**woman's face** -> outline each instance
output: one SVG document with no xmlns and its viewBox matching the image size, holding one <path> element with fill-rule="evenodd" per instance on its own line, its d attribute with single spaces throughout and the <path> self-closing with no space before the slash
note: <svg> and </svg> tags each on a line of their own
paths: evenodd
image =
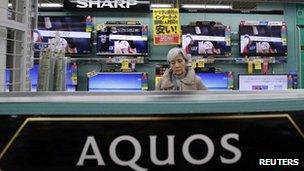
<svg viewBox="0 0 304 171">
<path fill-rule="evenodd" d="M 186 73 L 186 62 L 184 58 L 183 58 L 180 54 L 174 58 L 170 63 L 170 66 L 174 75 L 180 76 Z"/>
<path fill-rule="evenodd" d="M 243 42 L 245 46 L 249 44 L 250 44 L 250 38 L 248 37 L 244 37 Z"/>
</svg>

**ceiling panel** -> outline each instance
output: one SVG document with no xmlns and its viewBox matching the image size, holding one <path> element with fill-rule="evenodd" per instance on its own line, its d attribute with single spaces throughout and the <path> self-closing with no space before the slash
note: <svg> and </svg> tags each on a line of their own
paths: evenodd
<svg viewBox="0 0 304 171">
<path fill-rule="evenodd" d="M 304 1 L 302 0 L 179 0 L 180 3 L 188 3 L 201 4 L 208 3 L 219 4 L 233 2 L 238 2 L 243 3 L 250 2 L 248 3 L 257 2 L 272 2 L 289 3 L 304 3 Z M 152 3 L 173 3 L 178 2 L 175 0 L 151 0 Z M 41 3 L 63 3 L 63 0 L 37 0 Z"/>
<path fill-rule="evenodd" d="M 151 3 L 169 3 L 173 4 L 177 2 L 178 2 L 181 4 L 228 4 L 232 5 L 234 9 L 255 9 L 256 5 L 256 3 L 262 2 L 266 2 L 283 3 L 304 3 L 304 0 L 261 0 L 178 0 L 180 1 L 174 0 L 151 0 Z M 39 3 L 63 3 L 64 0 L 38 0 Z"/>
</svg>

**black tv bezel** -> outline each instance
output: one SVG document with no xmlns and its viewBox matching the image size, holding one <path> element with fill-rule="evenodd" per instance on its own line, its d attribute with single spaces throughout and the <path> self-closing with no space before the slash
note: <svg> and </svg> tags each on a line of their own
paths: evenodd
<svg viewBox="0 0 304 171">
<path fill-rule="evenodd" d="M 67 76 L 69 65 L 72 66 L 72 65 L 71 61 L 70 63 L 67 63 L 67 67 L 66 78 L 66 92 L 76 92 L 77 90 L 77 86 L 79 85 L 75 84 L 77 85 L 69 84 L 67 82 L 67 78 L 68 80 Z M 35 85 L 36 87 L 36 91 L 32 91 L 32 88 L 31 91 L 32 92 L 37 92 L 38 81 L 39 73 L 39 63 L 38 61 L 34 61 L 33 66 L 30 70 L 33 68 L 34 68 L 35 65 L 38 66 L 37 71 L 37 83 L 36 85 L 31 83 L 33 82 L 31 81 L 30 80 L 31 86 L 31 89 L 33 85 Z M 68 91 L 68 87 L 67 89 L 68 86 L 74 86 L 75 90 L 76 91 Z M 71 68 L 72 70 L 72 67 Z"/>
<path fill-rule="evenodd" d="M 237 87 L 239 91 L 255 91 L 253 90 L 239 90 L 239 86 L 240 82 L 239 80 L 240 76 L 244 75 L 245 76 L 262 76 L 277 75 L 275 76 L 282 75 L 286 75 L 288 79 L 288 75 L 290 74 L 238 74 L 237 78 L 238 78 L 237 82 L 239 83 L 237 83 L 238 87 Z M 276 91 L 274 90 L 263 90 L 266 91 Z M 286 90 L 282 90 L 280 91 L 284 91 Z"/>
<path fill-rule="evenodd" d="M 232 79 L 233 83 L 232 81 L 233 89 L 231 89 L 228 87 L 229 85 L 228 78 L 227 80 L 227 85 L 228 88 L 223 91 L 227 90 L 230 91 L 230 90 L 234 90 L 234 84 L 235 80 L 234 82 L 235 75 L 234 72 L 230 71 L 216 72 L 211 72 L 205 71 L 207 72 L 196 72 L 196 74 L 202 73 L 206 73 L 217 74 L 218 73 L 219 74 L 223 73 L 227 75 L 227 79 L 228 77 L 229 79 L 228 74 L 231 73 L 232 75 Z"/>
<path fill-rule="evenodd" d="M 206 57 L 210 56 L 215 57 L 230 57 L 232 54 L 232 47 L 231 40 L 232 36 L 231 35 L 231 30 L 230 33 L 230 46 L 226 46 L 226 47 L 230 47 L 230 51 L 223 54 L 191 54 L 190 52 L 191 56 L 202 56 Z M 183 34 L 183 32 L 182 28 L 186 26 L 190 26 L 195 27 L 195 25 L 181 25 L 181 42 L 180 46 L 182 47 L 183 43 L 183 39 L 182 39 L 184 35 L 188 35 L 187 34 Z M 215 26 L 218 27 L 224 27 L 226 29 L 228 27 L 232 28 L 230 27 L 232 26 L 221 25 L 219 26 Z M 205 26 L 204 24 L 203 26 Z M 190 35 L 192 35 L 191 33 Z"/>
<path fill-rule="evenodd" d="M 66 55 L 69 56 L 73 57 L 77 57 L 81 55 L 91 55 L 93 51 L 94 51 L 92 47 L 93 47 L 92 44 L 92 32 L 90 32 L 90 37 L 85 39 L 88 39 L 89 46 L 88 50 L 90 51 L 86 52 L 82 52 L 72 53 L 65 52 Z M 57 15 L 59 16 L 53 15 L 42 15 L 38 17 L 38 18 L 41 17 L 77 17 L 81 18 L 82 16 L 83 18 L 86 16 L 77 15 L 73 16 L 69 16 Z M 57 31 L 55 30 L 43 30 L 38 28 L 38 22 L 39 22 L 37 18 L 37 27 L 37 29 L 35 30 L 40 31 L 38 30 L 45 31 Z M 39 55 L 40 52 L 44 49 L 46 49 L 44 48 L 46 47 L 42 48 L 42 50 L 35 51 L 34 54 L 35 55 Z M 47 45 L 49 43 L 45 42 L 41 42 L 43 43 L 39 43 L 43 46 Z M 89 33 L 84 31 L 83 31 L 85 33 Z M 40 44 L 38 43 L 33 43 L 36 44 Z M 68 32 L 72 32 L 74 31 L 70 31 Z M 82 38 L 77 38 L 80 39 Z M 85 21 L 84 22 L 85 24 Z"/>
<path fill-rule="evenodd" d="M 146 26 L 148 30 L 147 31 L 147 53 L 131 53 L 127 54 L 123 53 L 119 54 L 115 53 L 111 53 L 105 52 L 106 53 L 98 52 L 98 40 L 100 32 L 98 30 L 96 33 L 96 40 L 97 38 L 96 45 L 96 55 L 99 56 L 139 56 L 148 57 L 150 48 L 149 47 L 149 32 L 148 32 L 149 30 L 148 25 L 144 24 L 129 25 L 125 24 L 105 24 L 105 26 L 109 27 L 114 26 L 123 27 L 121 26 L 140 27 Z"/>
<path fill-rule="evenodd" d="M 286 48 L 286 53 L 271 53 L 265 54 L 261 53 L 249 54 L 248 55 L 241 53 L 241 37 L 242 35 L 240 34 L 241 26 L 244 26 L 240 24 L 239 25 L 239 33 L 238 31 L 239 35 L 239 53 L 241 57 L 248 57 L 246 56 L 251 57 L 255 56 L 266 57 L 287 57 L 288 55 L 288 44 L 286 44 L 287 50 Z M 286 30 L 286 39 L 287 37 L 287 27 L 285 24 Z M 249 25 L 244 25 L 247 26 L 253 26 L 255 25 L 251 25 L 247 24 Z M 282 24 L 281 28 L 283 26 Z M 263 26 L 262 24 L 261 26 Z"/>
<path fill-rule="evenodd" d="M 97 72 L 96 75 L 92 76 L 93 77 L 101 73 L 116 74 L 114 73 L 128 74 L 132 74 L 141 73 L 142 77 L 145 73 L 148 77 L 148 73 L 144 72 Z M 87 83 L 86 90 L 87 92 L 91 92 L 96 93 L 94 92 L 103 93 L 113 93 L 113 92 L 107 91 L 102 92 L 101 90 L 101 92 L 95 91 L 96 92 L 92 91 L 89 91 L 89 79 L 92 77 L 86 77 L 86 85 Z M 141 90 L 141 92 L 144 92 L 148 90 L 146 90 Z M 127 92 L 125 92 L 121 91 L 124 93 L 131 93 L 126 91 Z M 147 77 L 147 83 L 149 79 Z M 141 85 L 142 87 L 143 89 L 143 84 Z M 118 93 L 116 92 L 114 92 L 114 93 Z M 119 93 L 121 93 L 120 91 Z"/>
</svg>

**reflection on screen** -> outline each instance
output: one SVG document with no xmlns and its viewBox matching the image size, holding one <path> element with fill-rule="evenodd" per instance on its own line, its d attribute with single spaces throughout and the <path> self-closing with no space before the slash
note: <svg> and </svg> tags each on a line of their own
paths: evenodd
<svg viewBox="0 0 304 171">
<path fill-rule="evenodd" d="M 30 71 L 31 88 L 32 93 L 37 91 L 38 78 L 39 64 L 34 64 L 33 68 Z M 76 91 L 76 86 L 77 85 L 73 84 L 72 79 L 72 65 L 68 64 L 67 69 L 66 82 L 67 90 L 68 92 L 72 92 Z"/>
<path fill-rule="evenodd" d="M 228 77 L 228 73 L 197 73 L 197 74 L 201 79 L 204 85 L 210 90 L 228 90 L 229 88 Z"/>
<path fill-rule="evenodd" d="M 286 75 L 239 75 L 239 90 L 287 90 L 288 86 L 288 76 Z"/>
<path fill-rule="evenodd" d="M 143 89 L 143 73 L 100 73 L 88 79 L 88 90 L 94 92 L 116 92 L 137 91 L 142 91 Z"/>
</svg>

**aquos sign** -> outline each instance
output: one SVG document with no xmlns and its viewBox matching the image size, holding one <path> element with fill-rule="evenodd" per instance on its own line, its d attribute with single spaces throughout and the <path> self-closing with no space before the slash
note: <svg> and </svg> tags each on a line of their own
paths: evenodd
<svg viewBox="0 0 304 171">
<path fill-rule="evenodd" d="M 276 171 L 280 170 L 289 171 L 303 171 L 304 165 L 304 142 L 303 125 L 297 121 L 304 121 L 304 116 L 302 112 L 294 115 L 284 114 L 217 115 L 207 116 L 203 115 L 193 116 L 109 116 L 39 116 L 0 116 L 0 171 L 18 171 L 22 170 L 39 171 L 43 170 L 70 171 L 171 171 L 200 171 L 204 170 L 213 171 L 223 170 L 228 171 Z"/>
<path fill-rule="evenodd" d="M 92 9 L 107 10 L 111 10 L 116 9 L 123 10 L 134 9 L 143 10 L 149 9 L 149 7 L 150 1 L 130 0 L 65 0 L 64 3 L 64 7 L 67 9 L 72 9 L 83 10 L 87 9 L 92 10 Z"/>
</svg>

